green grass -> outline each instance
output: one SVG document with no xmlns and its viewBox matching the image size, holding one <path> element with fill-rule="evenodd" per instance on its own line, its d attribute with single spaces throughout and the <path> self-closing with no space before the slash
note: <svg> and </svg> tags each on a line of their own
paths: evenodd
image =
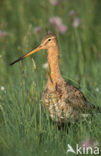
<svg viewBox="0 0 101 156">
<path fill-rule="evenodd" d="M 67 144 L 72 145 L 75 149 L 75 145 L 80 143 L 87 138 L 91 138 L 98 141 L 101 146 L 101 124 L 100 115 L 97 115 L 85 122 L 80 121 L 77 127 L 73 125 L 70 127 L 68 133 L 66 129 L 59 131 L 55 124 L 50 122 L 48 114 L 42 109 L 40 100 L 42 92 L 45 87 L 47 76 L 45 69 L 41 66 L 47 61 L 47 54 L 44 50 L 39 52 L 19 63 L 11 67 L 9 63 L 38 45 L 41 41 L 42 37 L 50 30 L 56 33 L 58 37 L 61 52 L 60 57 L 60 63 L 61 73 L 67 78 L 72 79 L 75 81 L 80 82 L 80 87 L 90 101 L 96 105 L 101 106 L 101 35 L 101 2 L 97 0 L 71 1 L 64 0 L 59 2 L 58 6 L 52 6 L 49 1 L 41 0 L 33 1 L 35 0 L 0 0 L 0 30 L 8 32 L 8 36 L 0 36 L 0 107 L 0 156 L 34 156 L 32 155 L 41 156 L 55 156 L 57 155 L 62 156 L 66 155 L 67 148 Z M 63 35 L 50 26 L 49 18 L 53 16 L 58 16 L 62 18 L 64 24 L 68 26 L 68 31 Z M 77 14 L 74 16 L 80 18 L 80 24 L 78 28 L 74 28 L 72 25 L 72 20 L 70 20 L 69 13 L 72 9 Z M 34 27 L 40 26 L 42 30 L 41 34 L 34 32 Z M 1 88 L 2 85 L 5 89 L 4 92 Z M 71 152 L 70 156 L 72 156 Z"/>
</svg>

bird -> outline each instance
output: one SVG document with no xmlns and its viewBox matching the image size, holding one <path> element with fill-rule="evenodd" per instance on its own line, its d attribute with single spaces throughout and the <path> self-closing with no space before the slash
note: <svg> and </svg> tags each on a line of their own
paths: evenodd
<svg viewBox="0 0 101 156">
<path fill-rule="evenodd" d="M 60 54 L 58 40 L 56 35 L 52 33 L 47 33 L 43 38 L 41 43 L 37 48 L 33 49 L 27 53 L 23 56 L 19 58 L 10 64 L 11 65 L 12 65 L 35 53 L 41 50 L 45 49 L 47 50 L 48 68 L 48 74 L 47 83 L 42 95 L 42 104 L 47 111 L 48 109 L 49 115 L 51 120 L 56 122 L 57 123 L 66 123 L 73 119 L 74 120 L 78 120 L 80 117 L 80 115 L 86 114 L 90 112 L 90 113 L 94 110 L 100 111 L 99 110 L 99 108 L 94 105 L 90 103 L 86 97 L 80 89 L 74 86 L 73 85 L 73 84 L 63 78 L 60 71 L 59 60 L 59 56 Z"/>
</svg>

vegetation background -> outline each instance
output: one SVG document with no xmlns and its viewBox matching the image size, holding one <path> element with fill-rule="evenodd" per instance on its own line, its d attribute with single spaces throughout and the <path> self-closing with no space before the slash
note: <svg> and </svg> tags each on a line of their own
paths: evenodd
<svg viewBox="0 0 101 156">
<path fill-rule="evenodd" d="M 32 155 L 41 156 L 62 156 L 66 155 L 67 148 L 67 144 L 72 145 L 75 150 L 75 145 L 80 144 L 87 139 L 92 139 L 101 145 L 101 123 L 100 116 L 96 115 L 94 118 L 84 122 L 80 122 L 77 127 L 71 126 L 68 132 L 68 134 L 66 129 L 59 131 L 58 128 L 49 121 L 49 116 L 42 111 L 40 105 L 40 98 L 46 82 L 47 76 L 45 68 L 47 64 L 47 53 L 43 51 L 37 53 L 21 62 L 16 64 L 13 66 L 8 66 L 12 61 L 21 56 L 39 44 L 42 38 L 49 30 L 57 34 L 59 42 L 61 54 L 60 57 L 60 63 L 61 73 L 67 78 L 79 82 L 81 88 L 90 101 L 96 105 L 101 106 L 101 1 L 97 0 L 56 0 L 0 0 L 0 156 L 34 156 Z M 71 152 L 69 156 L 73 156 Z"/>
</svg>

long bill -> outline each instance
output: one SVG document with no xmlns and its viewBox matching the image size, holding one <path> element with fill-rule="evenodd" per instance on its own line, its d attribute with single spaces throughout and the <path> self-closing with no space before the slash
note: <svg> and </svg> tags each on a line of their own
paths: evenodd
<svg viewBox="0 0 101 156">
<path fill-rule="evenodd" d="M 18 62 L 31 55 L 34 53 L 38 52 L 40 50 L 44 48 L 40 45 L 41 46 L 36 47 L 38 48 L 33 49 L 23 56 L 19 58 L 11 63 L 9 64 L 12 65 Z"/>
</svg>

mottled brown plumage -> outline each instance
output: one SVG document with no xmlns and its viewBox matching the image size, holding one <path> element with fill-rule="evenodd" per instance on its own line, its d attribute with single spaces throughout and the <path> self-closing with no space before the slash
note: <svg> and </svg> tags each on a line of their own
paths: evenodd
<svg viewBox="0 0 101 156">
<path fill-rule="evenodd" d="M 57 38 L 54 34 L 50 33 L 44 37 L 41 43 L 38 47 L 12 63 L 11 64 L 11 65 L 38 51 L 42 49 L 47 49 L 48 57 L 48 62 L 49 68 L 48 75 L 48 79 L 45 91 L 44 92 L 42 98 L 42 102 L 43 104 L 49 112 L 50 114 L 51 119 L 57 122 L 59 122 L 61 123 L 69 121 L 71 119 L 78 119 L 80 115 L 80 114 L 84 114 L 87 113 L 93 109 L 91 108 L 95 108 L 95 106 L 91 105 L 81 91 L 75 87 L 71 84 L 65 81 L 61 75 L 59 65 L 59 50 Z"/>
</svg>

